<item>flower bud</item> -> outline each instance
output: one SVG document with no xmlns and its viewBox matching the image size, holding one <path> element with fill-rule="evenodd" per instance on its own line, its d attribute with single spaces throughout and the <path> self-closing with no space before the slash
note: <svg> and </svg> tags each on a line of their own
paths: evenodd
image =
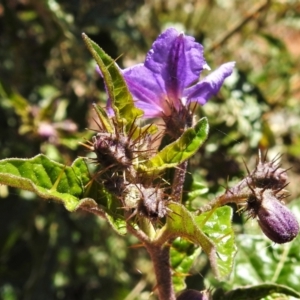
<svg viewBox="0 0 300 300">
<path fill-rule="evenodd" d="M 124 208 L 128 210 L 131 209 L 136 209 L 138 214 L 148 218 L 152 220 L 156 220 L 158 218 L 163 218 L 167 213 L 167 209 L 165 206 L 164 194 L 162 189 L 155 187 L 145 187 L 141 184 L 131 184 L 126 187 L 123 200 L 124 204 Z"/>
<path fill-rule="evenodd" d="M 251 198 L 251 200 L 248 200 L 248 208 L 250 216 L 257 217 L 259 225 L 266 236 L 273 241 L 280 244 L 292 241 L 297 235 L 299 231 L 299 225 L 295 217 L 291 211 L 280 201 L 277 198 L 273 191 L 269 189 L 266 190 L 262 189 L 254 189 L 253 191 L 254 193 Z"/>
<path fill-rule="evenodd" d="M 167 214 L 167 210 L 165 206 L 165 202 L 163 198 L 163 193 L 161 189 L 149 187 L 150 188 L 146 188 L 142 191 L 141 198 L 138 205 L 138 213 L 150 219 L 154 220 L 158 218 L 162 218 Z"/>
<path fill-rule="evenodd" d="M 206 291 L 202 291 L 200 292 L 196 290 L 191 289 L 187 289 L 180 293 L 180 295 L 175 299 L 180 300 L 209 300 L 209 293 Z"/>
<path fill-rule="evenodd" d="M 288 183 L 288 176 L 286 170 L 280 167 L 275 161 L 279 158 L 273 160 L 269 162 L 265 161 L 261 158 L 261 153 L 259 152 L 258 162 L 254 171 L 250 175 L 251 180 L 249 183 L 253 186 L 257 188 L 268 188 L 276 190 L 280 190 L 284 188 Z"/>
<path fill-rule="evenodd" d="M 94 149 L 98 160 L 103 166 L 108 167 L 112 165 L 116 165 L 124 167 L 130 166 L 133 158 L 132 151 L 129 144 L 127 139 L 123 136 L 109 133 L 98 133 L 93 139 Z"/>
</svg>

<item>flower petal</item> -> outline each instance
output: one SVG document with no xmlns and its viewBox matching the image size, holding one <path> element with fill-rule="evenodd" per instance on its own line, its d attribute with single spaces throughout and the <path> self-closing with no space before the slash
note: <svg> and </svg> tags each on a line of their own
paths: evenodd
<svg viewBox="0 0 300 300">
<path fill-rule="evenodd" d="M 187 36 L 173 28 L 169 28 L 159 36 L 152 46 L 146 57 L 145 63 L 128 68 L 122 71 L 129 89 L 133 96 L 137 107 L 144 110 L 144 117 L 164 117 L 172 115 L 175 111 L 179 112 L 183 106 L 187 105 L 191 102 L 197 102 L 203 105 L 209 100 L 209 98 L 218 92 L 226 77 L 230 75 L 234 66 L 233 62 L 225 64 L 205 78 L 205 79 L 193 86 L 190 86 L 198 81 L 200 74 L 203 69 L 209 69 L 203 56 L 203 46 L 197 43 L 193 37 Z M 108 100 L 107 109 L 110 109 L 110 100 Z"/>
<path fill-rule="evenodd" d="M 179 104 L 179 100 L 182 96 L 184 88 L 190 85 L 197 80 L 198 80 L 201 72 L 206 65 L 203 55 L 203 48 L 200 44 L 196 43 L 193 37 L 187 36 L 173 28 L 169 28 L 157 38 L 153 45 L 151 50 L 148 52 L 145 63 L 145 67 L 152 71 L 156 76 L 157 82 L 166 92 L 168 98 L 177 109 Z"/>
<path fill-rule="evenodd" d="M 216 70 L 210 74 L 197 84 L 189 88 L 184 91 L 184 95 L 187 99 L 187 103 L 192 102 L 196 102 L 202 105 L 204 105 L 212 96 L 217 94 L 221 87 L 224 81 L 232 72 L 236 62 L 230 62 L 222 65 Z"/>
<path fill-rule="evenodd" d="M 160 117 L 164 115 L 164 113 L 170 110 L 170 106 L 166 100 L 167 96 L 163 86 L 161 86 L 161 82 L 159 74 L 154 74 L 147 68 L 142 64 L 140 64 L 133 67 L 125 69 L 122 72 L 127 84 L 129 89 L 132 94 L 135 101 L 137 107 L 145 111 L 144 117 Z"/>
</svg>

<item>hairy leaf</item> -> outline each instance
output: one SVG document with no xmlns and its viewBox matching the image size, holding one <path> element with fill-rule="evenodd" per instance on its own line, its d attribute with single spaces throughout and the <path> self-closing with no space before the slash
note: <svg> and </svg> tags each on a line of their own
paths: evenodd
<svg viewBox="0 0 300 300">
<path fill-rule="evenodd" d="M 172 212 L 168 213 L 167 223 L 157 235 L 156 239 L 161 241 L 175 237 L 182 237 L 200 246 L 208 256 L 214 275 L 219 279 L 223 279 L 229 275 L 232 269 L 233 259 L 235 255 L 236 249 L 234 242 L 234 233 L 231 226 L 232 210 L 230 207 L 225 206 L 217 209 L 211 212 L 208 212 L 195 217 L 181 204 L 172 202 L 168 207 Z"/>
<path fill-rule="evenodd" d="M 170 251 L 171 261 L 171 265 L 173 272 L 172 278 L 174 287 L 176 292 L 180 291 L 186 288 L 185 280 L 188 275 L 194 261 L 198 257 L 201 252 L 201 248 L 181 238 L 177 238 L 172 244 Z"/>
<path fill-rule="evenodd" d="M 118 67 L 113 59 L 108 55 L 102 49 L 85 34 L 83 32 L 82 36 L 85 43 L 92 55 L 96 61 L 99 67 L 105 83 L 108 95 L 110 100 L 117 120 L 124 125 L 124 120 L 126 120 L 127 124 L 131 124 L 139 117 L 143 115 L 143 111 L 135 107 L 134 104 L 133 99 L 129 91 L 125 81 Z"/>
<path fill-rule="evenodd" d="M 232 209 L 228 206 L 223 206 L 215 210 L 204 213 L 196 217 L 195 218 L 196 223 L 201 227 L 203 231 L 212 241 L 215 244 L 217 253 L 217 264 L 220 278 L 224 279 L 231 273 L 233 265 L 233 261 L 236 253 L 236 247 L 234 237 L 234 233 L 232 227 L 231 221 L 232 217 Z"/>
<path fill-rule="evenodd" d="M 104 131 L 105 129 L 105 132 L 112 133 L 114 132 L 114 128 L 112 123 L 109 118 L 106 112 L 101 106 L 94 104 L 94 109 L 98 117 L 100 124 L 99 124 Z"/>
<path fill-rule="evenodd" d="M 248 300 L 251 294 L 251 300 L 272 299 L 276 299 L 287 300 L 291 298 L 287 296 L 297 297 L 295 298 L 300 299 L 300 294 L 294 290 L 288 287 L 282 285 L 276 284 L 267 283 L 265 284 L 257 285 L 249 287 L 241 287 L 225 293 L 224 291 L 220 290 L 216 291 L 213 296 L 213 300 Z"/>
<path fill-rule="evenodd" d="M 0 161 L 0 183 L 6 185 L 15 187 L 20 189 L 32 191 L 43 198 L 56 200 L 63 202 L 67 210 L 74 211 L 79 203 L 79 199 L 83 196 L 85 186 L 90 180 L 88 170 L 86 164 L 82 158 L 76 159 L 71 166 L 66 166 L 53 161 L 42 155 L 38 155 L 30 159 L 23 159 L 11 158 Z"/>
<path fill-rule="evenodd" d="M 207 255 L 210 261 L 212 269 L 216 277 L 219 277 L 219 272 L 217 262 L 217 255 L 216 248 L 211 239 L 209 239 L 206 235 L 196 223 L 193 215 L 182 205 L 178 203 L 172 202 L 167 206 L 171 211 L 168 215 L 166 224 L 158 233 L 156 240 L 161 242 L 169 240 L 171 238 L 178 237 L 182 237 L 200 246 Z"/>
<path fill-rule="evenodd" d="M 126 226 L 126 222 L 123 217 L 115 213 L 114 213 L 105 207 L 98 204 L 94 199 L 90 198 L 85 198 L 81 200 L 80 200 L 77 206 L 76 205 L 76 210 L 81 209 L 92 213 L 106 219 L 110 225 L 117 233 L 121 235 L 125 235 L 127 232 Z"/>
<path fill-rule="evenodd" d="M 144 164 L 140 166 L 141 168 L 148 172 L 158 171 L 174 167 L 185 161 L 195 154 L 206 139 L 208 134 L 209 127 L 208 122 L 206 118 L 202 118 L 193 128 L 189 128 L 183 133 L 181 137 L 174 142 L 168 145 L 148 161 Z"/>
</svg>

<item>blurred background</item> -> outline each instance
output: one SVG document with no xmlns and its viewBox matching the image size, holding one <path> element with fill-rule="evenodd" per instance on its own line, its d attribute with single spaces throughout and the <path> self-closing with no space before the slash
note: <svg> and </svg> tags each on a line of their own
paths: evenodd
<svg viewBox="0 0 300 300">
<path fill-rule="evenodd" d="M 207 116 L 211 127 L 209 138 L 197 156 L 191 160 L 190 171 L 203 186 L 207 187 L 201 196 L 193 200 L 194 207 L 204 203 L 240 179 L 246 174 L 245 162 L 251 170 L 255 165 L 258 149 L 267 150 L 269 159 L 281 154 L 281 165 L 289 170 L 289 201 L 300 199 L 300 2 L 296 0 L 260 1 L 220 0 L 122 0 L 2 0 L 0 4 L 0 159 L 11 157 L 27 158 L 43 153 L 55 160 L 68 165 L 77 157 L 89 154 L 77 143 L 91 138 L 93 125 L 91 104 L 95 102 L 105 106 L 106 97 L 101 79 L 95 71 L 95 64 L 81 38 L 82 31 L 97 43 L 124 68 L 143 61 L 152 43 L 163 30 L 172 26 L 194 37 L 204 46 L 206 59 L 212 70 L 227 61 L 236 61 L 236 69 L 217 96 L 198 110 L 199 116 Z M 0 298 L 5 300 L 24 299 L 28 300 L 49 299 L 155 299 L 151 292 L 155 286 L 155 281 L 147 254 L 133 237 L 120 237 L 103 221 L 91 215 L 67 212 L 61 204 L 42 200 L 31 193 L 0 186 Z M 253 274 L 248 270 L 263 267 L 255 259 L 247 261 L 238 254 L 236 262 L 242 262 L 226 283 L 218 283 L 209 277 L 210 272 L 205 257 L 200 256 L 187 281 L 188 287 L 198 289 L 221 286 L 228 288 L 267 281 L 281 283 L 296 288 L 300 286 L 299 240 L 291 246 L 267 248 L 264 238 L 251 221 L 237 215 L 234 222 L 238 237 L 258 233 L 259 247 L 270 254 L 272 264 L 266 260 L 262 273 Z M 292 269 L 278 271 L 278 262 L 283 260 L 283 252 L 285 261 L 293 264 Z M 300 216 L 300 201 L 291 201 L 294 211 Z M 249 253 L 257 252 L 248 245 Z"/>
</svg>

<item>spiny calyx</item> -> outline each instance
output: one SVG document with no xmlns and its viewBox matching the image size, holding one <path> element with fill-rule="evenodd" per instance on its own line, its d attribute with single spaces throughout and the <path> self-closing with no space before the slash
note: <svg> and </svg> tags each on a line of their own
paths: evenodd
<svg viewBox="0 0 300 300">
<path fill-rule="evenodd" d="M 266 188 L 274 190 L 281 190 L 285 188 L 288 184 L 288 177 L 287 173 L 285 169 L 281 168 L 277 161 L 280 157 L 276 157 L 272 161 L 268 162 L 265 157 L 263 159 L 260 151 L 259 150 L 257 164 L 255 168 L 249 175 L 247 181 L 248 185 L 255 187 L 262 188 Z"/>
<path fill-rule="evenodd" d="M 150 172 L 144 172 L 139 166 L 151 158 L 156 151 L 153 147 L 158 137 L 153 135 L 155 129 L 153 125 L 149 125 L 141 127 L 135 122 L 127 126 L 117 121 L 114 116 L 108 116 L 98 107 L 99 124 L 98 122 L 99 130 L 90 143 L 86 145 L 88 149 L 92 150 L 97 156 L 94 160 L 100 168 L 94 178 L 109 194 L 113 196 L 117 209 L 125 212 L 124 216 L 127 220 L 134 216 L 145 217 L 153 221 L 159 218 L 165 217 L 167 210 L 165 204 L 167 200 L 168 196 L 164 194 L 161 184 L 160 174 L 153 174 Z M 107 202 L 108 207 L 111 205 Z"/>
<path fill-rule="evenodd" d="M 167 213 L 167 209 L 165 205 L 165 202 L 163 190 L 161 188 L 147 187 L 140 184 L 131 184 L 126 187 L 124 201 L 124 206 L 128 209 L 132 209 L 134 210 L 133 214 L 138 214 L 146 217 L 151 220 L 155 220 L 158 218 L 163 218 Z"/>
<path fill-rule="evenodd" d="M 243 206 L 242 211 L 247 212 L 249 217 L 256 218 L 261 229 L 268 238 L 277 243 L 285 243 L 294 239 L 297 235 L 299 231 L 299 225 L 295 216 L 285 205 L 284 199 L 289 195 L 285 189 L 288 184 L 288 176 L 286 170 L 280 167 L 277 161 L 279 157 L 269 162 L 262 158 L 260 150 L 258 160 L 254 170 L 250 172 L 248 169 L 248 175 L 236 185 L 228 190 L 223 195 L 219 197 L 215 204 L 223 205 L 227 203 L 235 203 L 239 206 Z"/>
</svg>

